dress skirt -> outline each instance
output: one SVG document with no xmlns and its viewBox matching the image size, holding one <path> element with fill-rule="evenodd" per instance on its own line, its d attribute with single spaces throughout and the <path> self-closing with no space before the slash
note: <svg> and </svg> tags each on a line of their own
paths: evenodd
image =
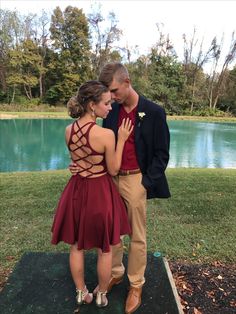
<svg viewBox="0 0 236 314">
<path fill-rule="evenodd" d="M 123 200 L 119 194 L 114 182 L 109 174 L 105 174 L 99 177 L 87 178 L 77 175 L 71 177 L 60 197 L 58 205 L 56 209 L 52 229 L 52 238 L 51 243 L 56 244 L 61 241 L 72 245 L 76 243 L 79 250 L 83 249 L 88 250 L 92 248 L 99 248 L 104 252 L 109 252 L 111 245 L 117 245 L 120 241 L 120 235 L 131 234 L 131 229 L 128 220 L 127 211 Z"/>
</svg>

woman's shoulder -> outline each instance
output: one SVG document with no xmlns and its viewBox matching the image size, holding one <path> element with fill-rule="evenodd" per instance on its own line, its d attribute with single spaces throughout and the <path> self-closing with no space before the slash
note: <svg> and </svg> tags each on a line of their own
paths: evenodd
<svg viewBox="0 0 236 314">
<path fill-rule="evenodd" d="M 70 123 L 70 124 L 66 126 L 66 130 L 70 130 L 71 129 L 73 124 L 75 123 L 73 122 L 74 123 Z"/>
<path fill-rule="evenodd" d="M 104 136 L 111 136 L 115 133 L 110 129 L 108 129 L 103 127 L 96 124 L 94 127 L 97 134 Z"/>
<path fill-rule="evenodd" d="M 73 122 L 71 123 L 65 127 L 65 132 L 66 134 L 71 131 L 72 127 L 75 122 Z"/>
<path fill-rule="evenodd" d="M 115 137 L 114 134 L 112 130 L 106 129 L 98 125 L 94 125 L 91 130 L 90 133 L 90 144 L 94 147 L 96 151 L 99 151 L 99 147 L 103 147 L 103 148 L 108 145 L 108 146 L 113 144 L 112 143 L 115 141 Z"/>
</svg>

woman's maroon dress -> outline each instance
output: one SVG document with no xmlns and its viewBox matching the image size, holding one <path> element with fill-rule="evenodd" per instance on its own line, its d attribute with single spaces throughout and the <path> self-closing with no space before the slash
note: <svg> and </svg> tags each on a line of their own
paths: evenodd
<svg viewBox="0 0 236 314">
<path fill-rule="evenodd" d="M 73 158 L 80 166 L 79 161 L 83 159 L 86 163 L 87 167 L 82 169 L 77 175 L 71 177 L 64 190 L 60 198 L 56 211 L 52 227 L 52 244 L 56 244 L 61 241 L 70 244 L 74 244 L 77 242 L 78 249 L 82 249 L 101 248 L 103 252 L 109 252 L 109 245 L 117 245 L 120 241 L 120 236 L 126 234 L 130 234 L 131 232 L 125 205 L 111 177 L 107 172 L 104 155 L 93 150 L 89 142 L 89 132 L 96 122 L 90 122 L 80 127 L 77 120 L 73 123 L 69 141 L 68 148 L 77 158 Z M 89 156 L 100 156 L 100 162 L 93 164 L 88 159 Z M 84 170 L 90 175 L 83 176 Z M 99 174 L 99 177 L 93 177 Z"/>
</svg>

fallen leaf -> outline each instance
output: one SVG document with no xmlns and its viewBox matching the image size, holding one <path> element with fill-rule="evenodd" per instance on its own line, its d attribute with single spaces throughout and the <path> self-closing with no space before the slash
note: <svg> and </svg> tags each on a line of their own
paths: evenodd
<svg viewBox="0 0 236 314">
<path fill-rule="evenodd" d="M 16 258 L 13 256 L 6 256 L 6 258 L 8 261 L 13 260 Z"/>
<path fill-rule="evenodd" d="M 193 312 L 195 314 L 202 314 L 202 312 L 198 310 L 198 309 L 194 307 Z"/>
</svg>

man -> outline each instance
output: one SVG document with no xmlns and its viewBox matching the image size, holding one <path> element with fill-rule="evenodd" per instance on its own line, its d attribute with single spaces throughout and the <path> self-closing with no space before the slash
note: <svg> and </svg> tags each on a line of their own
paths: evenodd
<svg viewBox="0 0 236 314">
<path fill-rule="evenodd" d="M 130 286 L 125 306 L 125 314 L 133 313 L 140 306 L 141 302 L 142 287 L 145 282 L 144 276 L 147 260 L 146 229 L 146 199 L 155 198 L 169 198 L 170 194 L 165 174 L 165 170 L 169 160 L 169 143 L 170 139 L 168 126 L 166 122 L 166 115 L 163 108 L 140 95 L 133 89 L 126 67 L 119 63 L 109 63 L 102 68 L 99 79 L 104 85 L 108 86 L 113 100 L 112 110 L 103 122 L 103 127 L 112 129 L 117 137 L 117 132 L 123 118 L 130 118 L 134 126 L 134 130 L 125 144 L 120 172 L 115 178 L 119 191 L 126 204 L 132 231 L 129 248 L 128 257 L 128 265 L 127 274 L 130 282 Z M 125 269 L 122 262 L 123 254 L 123 246 L 121 242 L 120 246 L 113 247 L 113 256 L 112 277 L 108 289 L 109 292 L 112 287 L 122 281 Z"/>
</svg>

